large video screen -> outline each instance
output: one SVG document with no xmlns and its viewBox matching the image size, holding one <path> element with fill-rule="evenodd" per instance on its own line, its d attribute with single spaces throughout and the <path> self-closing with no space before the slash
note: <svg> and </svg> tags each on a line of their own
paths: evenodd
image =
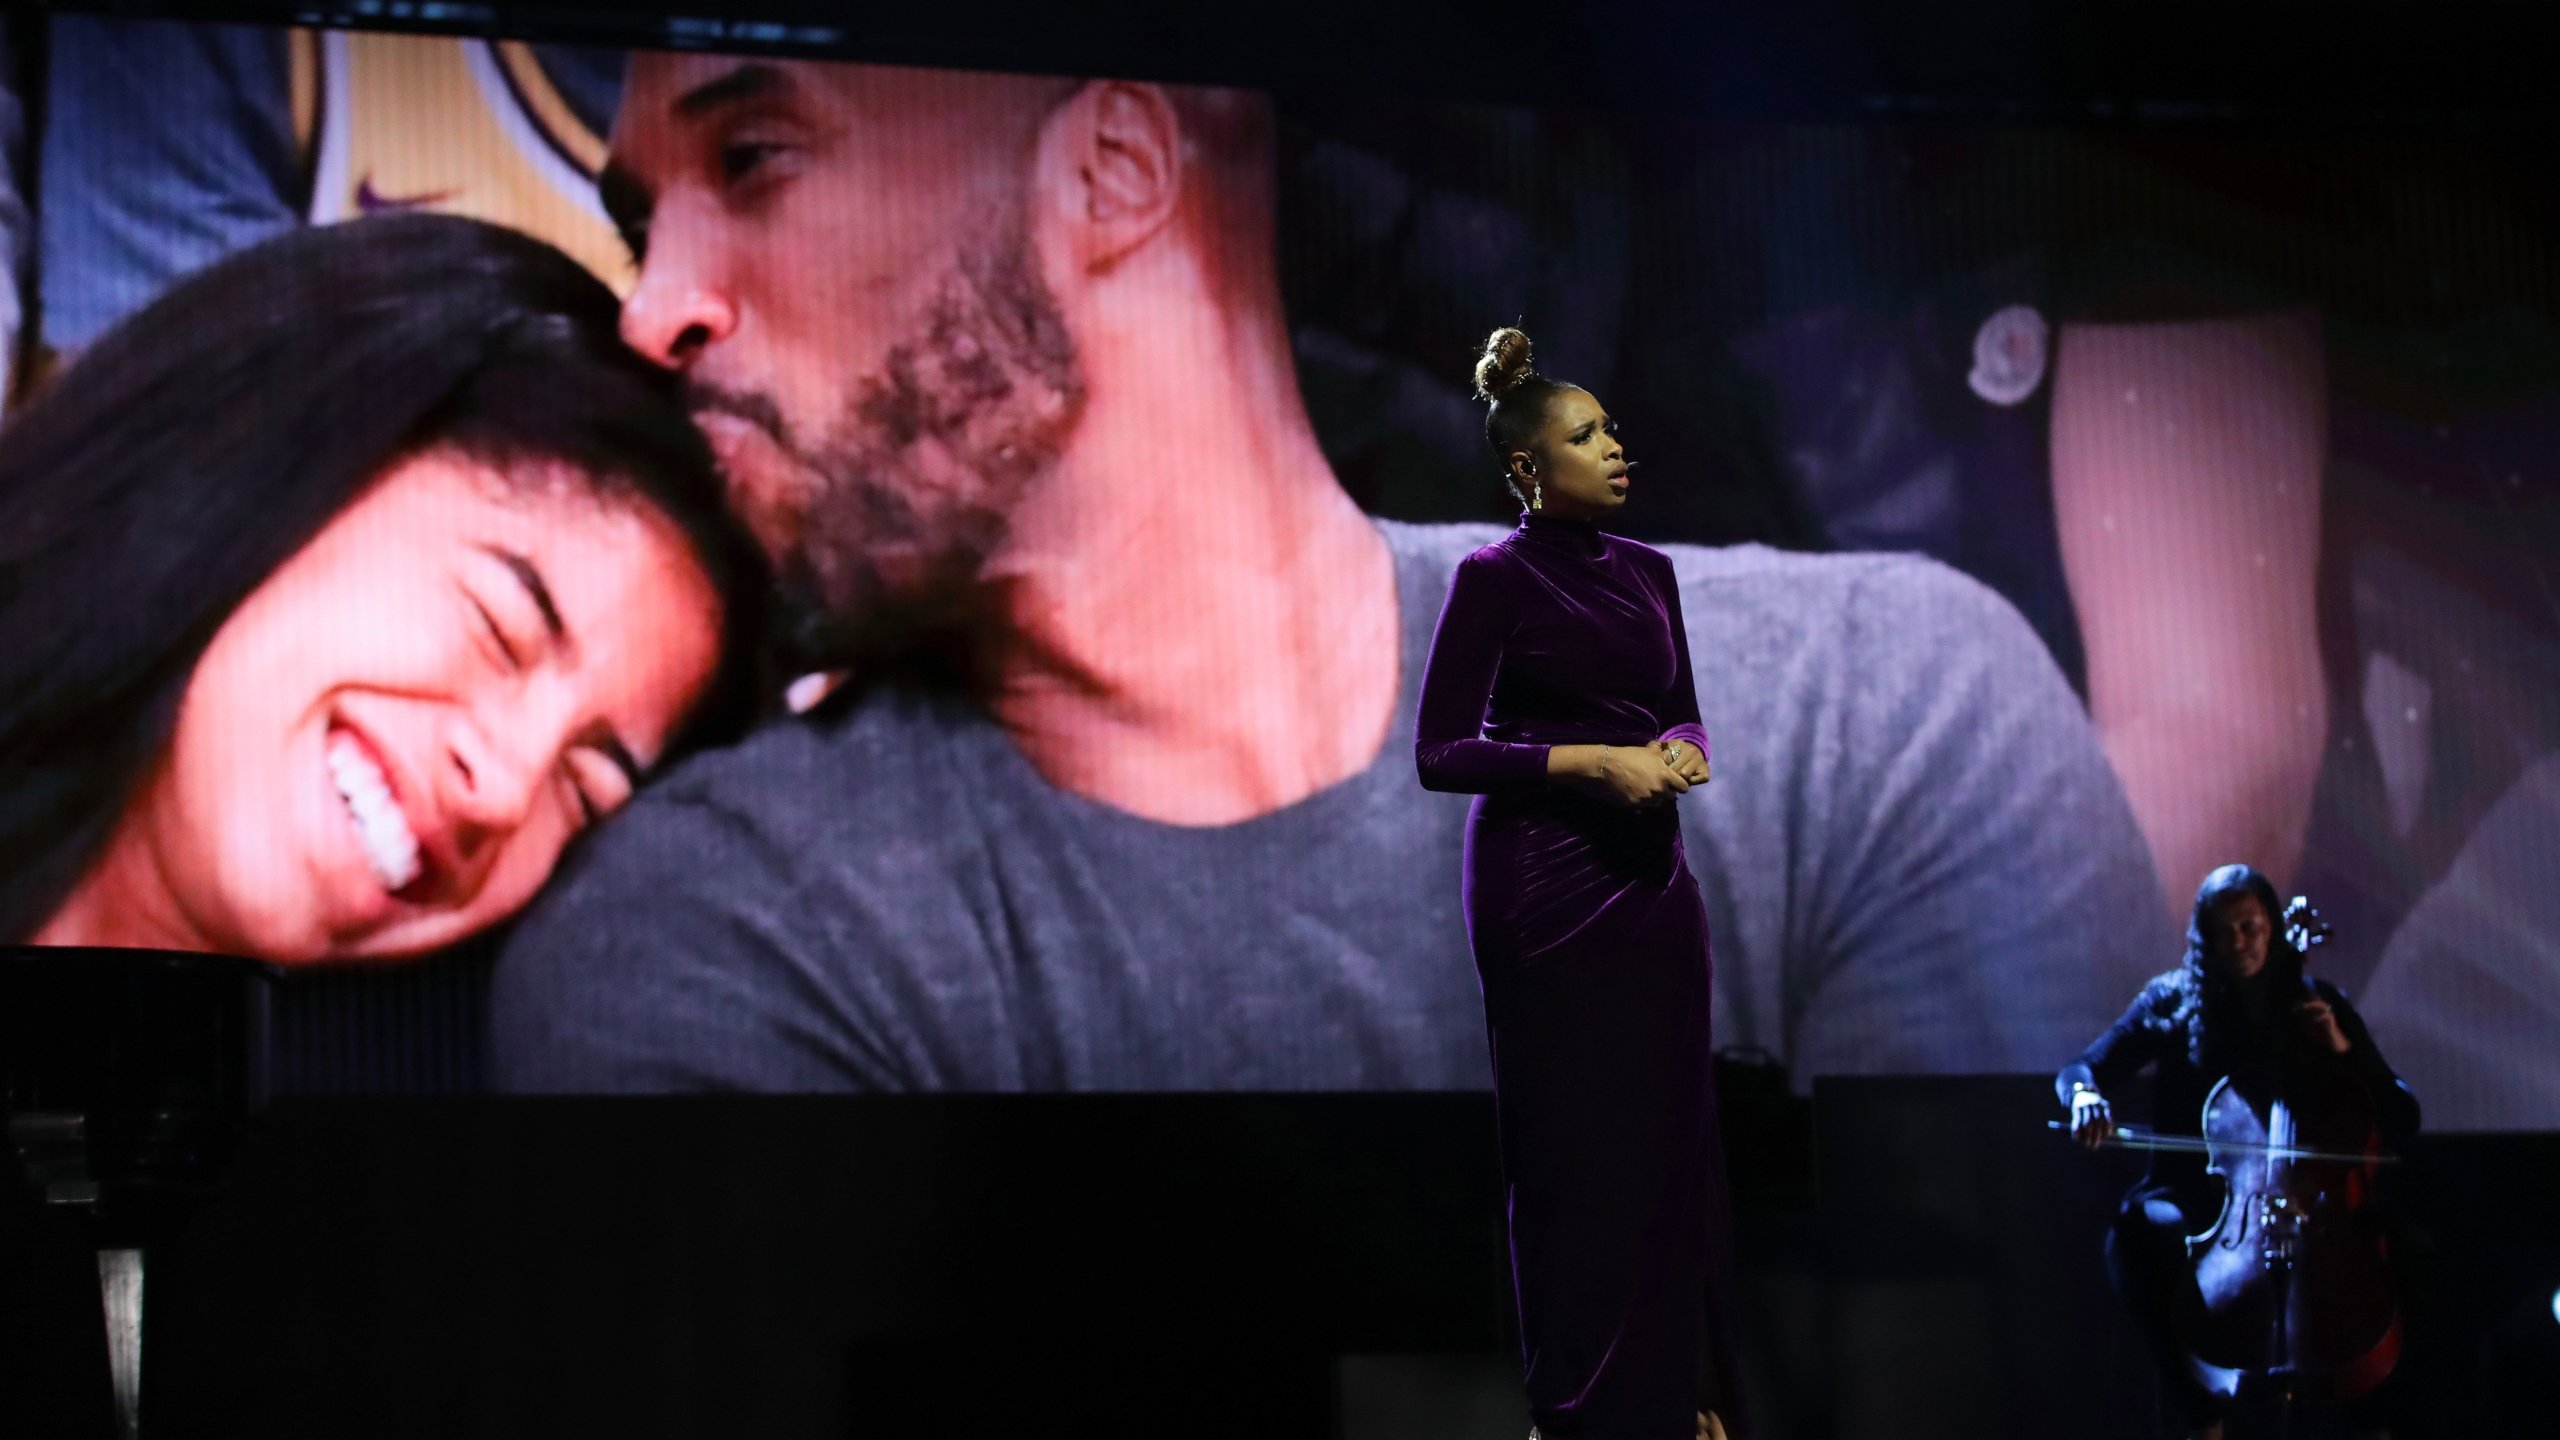
<svg viewBox="0 0 2560 1440">
<path fill-rule="evenodd" d="M 1525 330 L 1539 371 L 1587 391 L 1641 465 L 1608 528 L 1670 557 L 1714 776 L 1677 801 L 1681 840 L 1711 920 L 1715 1045 L 1791 1075 L 2053 1071 L 2180 961 L 2198 880 L 2246 861 L 2336 927 L 2309 965 L 2345 991 L 2440 1130 L 2560 1125 L 2560 353 L 2548 172 L 2497 144 L 1908 122 L 1808 125 L 1335 97 L 741 55 L 57 16 L 18 66 L 27 139 L 6 228 L 23 285 L 0 467 L 1 939 L 249 953 L 287 966 L 287 989 L 471 967 L 470 1051 L 505 1092 L 1481 1089 L 1491 1067 L 1462 890 L 1470 800 L 1419 784 L 1414 743 L 1421 676 L 1455 566 L 1519 520 L 1471 373 L 1493 327 Z"/>
</svg>

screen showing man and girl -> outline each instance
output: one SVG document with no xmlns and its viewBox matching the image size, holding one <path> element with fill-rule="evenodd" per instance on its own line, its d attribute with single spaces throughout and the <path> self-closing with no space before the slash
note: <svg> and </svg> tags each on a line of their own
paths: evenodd
<svg viewBox="0 0 2560 1440">
<path fill-rule="evenodd" d="M 1454 564 L 1513 523 L 1469 370 L 1490 327 L 1522 323 L 1544 372 L 1601 396 L 1639 457 L 1623 527 L 1672 556 L 1716 775 L 1677 804 L 1712 922 L 1716 1043 L 1819 1074 L 2052 1072 L 2178 958 L 2198 878 L 2245 860 L 2337 926 L 2319 955 L 2443 1130 L 2560 1125 L 2560 396 L 2551 201 L 2495 146 L 1888 124 L 1827 127 L 1363 99 L 1281 103 L 1246 90 L 474 39 L 55 16 L 23 75 L 14 397 L 0 436 L 0 886 L 9 941 L 218 951 L 303 967 L 432 966 L 487 954 L 489 1078 L 509 1092 L 1483 1088 L 1490 1072 L 1459 892 L 1467 798 L 1423 791 L 1412 758 L 1418 675 Z"/>
</svg>

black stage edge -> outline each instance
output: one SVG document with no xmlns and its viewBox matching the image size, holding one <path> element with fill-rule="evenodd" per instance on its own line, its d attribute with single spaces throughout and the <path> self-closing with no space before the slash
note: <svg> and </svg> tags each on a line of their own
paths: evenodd
<svg viewBox="0 0 2560 1440">
<path fill-rule="evenodd" d="M 1462 1095 L 779 1098 L 281 1102 L 266 1115 L 207 1207 L 153 1258 L 143 1431 L 147 1436 L 694 1436 L 1372 1435 L 1380 1395 L 1430 1393 L 1452 1415 L 1475 1384 L 1478 1414 L 1516 1414 L 1490 1098 Z M 1767 1440 L 2020 1437 L 2134 1440 L 2154 1435 L 2144 1358 L 2115 1316 L 2099 1269 L 2099 1234 L 2138 1157 L 2081 1155 L 2042 1127 L 2056 1113 L 2044 1077 L 1823 1081 L 1810 1175 L 1778 1167 L 1785 1097 L 1728 1095 L 1736 1153 L 1746 1358 Z M 2399 1437 L 2553 1434 L 2549 1377 L 2559 1364 L 2560 1136 L 2428 1137 L 2398 1176 L 2401 1202 L 2436 1240 L 2423 1421 Z M 8 1435 L 97 1434 L 103 1399 L 77 1379 L 99 1357 L 92 1276 L 23 1224 L 0 1243 L 0 1404 Z M 1526 1422 L 1460 1431 L 1516 1439 Z"/>
<path fill-rule="evenodd" d="M 1741 4 L 1667 0 L 1472 0 L 1468 4 L 1322 0 L 1207 6 L 1191 0 L 984 0 L 968 5 L 850 5 L 837 0 L 53 0 L 24 10 L 485 34 L 645 48 L 696 48 L 936 66 L 1246 85 L 1288 91 L 1652 110 L 1735 119 L 1812 120 L 1930 117 L 2186 128 L 2251 127 L 2501 133 L 2560 106 L 2548 76 L 2549 7 L 2516 0 L 2374 0 L 2322 6 L 2225 4 L 2207 0 L 1970 0 L 1958 11 L 1901 0 L 1792 0 Z"/>
<path fill-rule="evenodd" d="M 281 1105 L 201 1229 L 158 1258 L 146 1422 L 161 1435 L 1021 1435 L 1064 1425 L 1069 1433 L 1265 1435 L 1321 1435 L 1329 1426 L 1333 1353 L 1497 1347 L 1505 1308 L 1490 1111 L 1482 1096 L 1201 1096 L 348 1103 Z"/>
</svg>

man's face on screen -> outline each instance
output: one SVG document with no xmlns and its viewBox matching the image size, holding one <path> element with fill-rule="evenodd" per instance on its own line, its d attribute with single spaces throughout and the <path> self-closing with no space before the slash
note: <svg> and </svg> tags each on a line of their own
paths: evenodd
<svg viewBox="0 0 2560 1440">
<path fill-rule="evenodd" d="M 708 683 L 720 653 L 719 601 L 680 532 L 657 511 L 601 497 L 576 480 L 499 476 L 458 455 L 434 450 L 400 463 L 260 585 L 224 623 L 191 674 L 166 756 L 147 778 L 114 848 L 150 879 L 129 886 L 205 948 L 289 962 L 410 955 L 442 948 L 505 919 L 532 898 L 575 834 L 621 805 Z"/>
<path fill-rule="evenodd" d="M 637 60 L 615 132 L 605 197 L 641 262 L 623 328 L 636 349 L 684 372 L 739 509 L 774 557 L 786 588 L 825 620 L 820 645 L 913 625 L 965 596 L 1023 490 L 1057 455 L 1080 407 L 1082 384 L 1060 312 L 1042 281 L 1029 230 L 1031 161 L 1042 110 L 1021 79 L 701 56 L 648 56 Z"/>
</svg>

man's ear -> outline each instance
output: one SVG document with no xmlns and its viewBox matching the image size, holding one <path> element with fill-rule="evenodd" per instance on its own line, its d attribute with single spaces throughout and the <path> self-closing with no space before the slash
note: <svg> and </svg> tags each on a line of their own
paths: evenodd
<svg viewBox="0 0 2560 1440">
<path fill-rule="evenodd" d="M 1044 126 L 1040 149 L 1041 180 L 1072 243 L 1081 269 L 1105 270 L 1160 231 L 1174 214 L 1184 182 L 1182 118 L 1161 87 L 1143 83 L 1094 80 L 1057 108 Z"/>
</svg>

